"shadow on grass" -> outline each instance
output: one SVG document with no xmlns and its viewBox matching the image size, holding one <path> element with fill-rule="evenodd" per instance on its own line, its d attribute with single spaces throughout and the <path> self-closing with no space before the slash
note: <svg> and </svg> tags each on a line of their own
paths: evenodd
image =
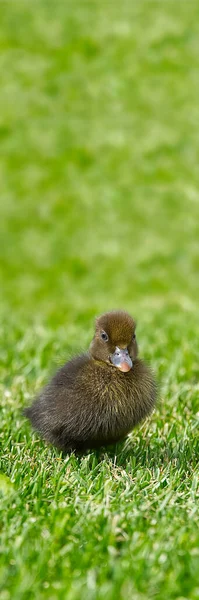
<svg viewBox="0 0 199 600">
<path fill-rule="evenodd" d="M 108 447 L 102 447 L 96 450 L 77 451 L 69 453 L 63 452 L 59 455 L 63 460 L 73 456 L 76 462 L 77 466 L 81 467 L 82 460 L 87 460 L 88 466 L 92 469 L 107 461 L 114 467 L 119 467 L 125 469 L 131 468 L 132 470 L 162 468 L 170 464 L 174 465 L 178 468 L 183 467 L 192 461 L 193 457 L 188 448 L 182 448 L 179 444 L 175 446 L 166 440 L 161 440 L 151 443 L 151 438 L 145 438 L 133 440 L 130 438 L 124 441 Z"/>
</svg>

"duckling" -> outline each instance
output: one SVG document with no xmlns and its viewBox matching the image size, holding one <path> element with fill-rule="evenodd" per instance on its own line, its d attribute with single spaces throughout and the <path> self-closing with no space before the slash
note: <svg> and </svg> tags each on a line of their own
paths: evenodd
<svg viewBox="0 0 199 600">
<path fill-rule="evenodd" d="M 24 411 L 34 427 L 46 441 L 65 451 L 90 449 L 115 443 L 122 439 L 141 421 L 153 410 L 155 404 L 157 392 L 155 379 L 150 369 L 142 360 L 138 359 L 138 348 L 135 331 L 136 324 L 133 318 L 127 313 L 123 311 L 111 311 L 96 318 L 95 333 L 88 352 L 75 357 L 60 368 L 32 405 Z"/>
</svg>

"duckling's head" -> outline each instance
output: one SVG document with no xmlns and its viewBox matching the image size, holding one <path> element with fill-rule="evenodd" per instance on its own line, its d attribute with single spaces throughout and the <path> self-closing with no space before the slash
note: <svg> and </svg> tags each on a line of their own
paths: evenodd
<svg viewBox="0 0 199 600">
<path fill-rule="evenodd" d="M 90 346 L 90 352 L 93 359 L 107 363 L 110 367 L 114 367 L 123 372 L 128 372 L 133 366 L 133 361 L 137 358 L 138 350 L 135 332 L 136 324 L 132 317 L 127 313 L 123 311 L 113 311 L 104 314 L 96 318 L 95 335 Z"/>
</svg>

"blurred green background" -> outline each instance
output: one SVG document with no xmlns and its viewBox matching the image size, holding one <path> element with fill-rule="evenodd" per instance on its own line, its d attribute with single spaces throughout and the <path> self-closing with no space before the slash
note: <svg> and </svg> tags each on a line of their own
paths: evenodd
<svg viewBox="0 0 199 600">
<path fill-rule="evenodd" d="M 198 430 L 198 413 L 199 190 L 199 0 L 139 0 L 134 1 L 66 0 L 7 0 L 0 3 L 0 217 L 1 243 L 0 303 L 1 333 L 1 469 L 0 484 L 2 532 L 0 574 L 2 581 L 2 600 L 63 600 L 135 600 L 164 599 L 195 600 L 199 599 Z M 88 347 L 92 335 L 94 315 L 113 308 L 125 308 L 137 319 L 140 354 L 152 362 L 161 386 L 159 406 L 150 420 L 132 434 L 124 446 L 120 444 L 113 458 L 107 454 L 65 458 L 41 442 L 21 414 L 22 407 L 28 403 L 56 366 L 62 363 L 73 353 Z"/>
<path fill-rule="evenodd" d="M 67 323 L 81 315 L 87 318 L 107 308 L 123 306 L 142 318 L 165 307 L 193 312 L 198 299 L 199 284 L 198 269 L 199 204 L 198 199 L 199 172 L 198 165 L 199 135 L 198 70 L 199 64 L 198 39 L 198 3 L 149 1 L 116 3 L 110 2 L 46 2 L 39 0 L 34 5 L 29 2 L 6 2 L 1 4 L 1 94 L 0 98 L 2 271 L 3 311 L 13 310 L 27 318 L 56 323 Z"/>
</svg>

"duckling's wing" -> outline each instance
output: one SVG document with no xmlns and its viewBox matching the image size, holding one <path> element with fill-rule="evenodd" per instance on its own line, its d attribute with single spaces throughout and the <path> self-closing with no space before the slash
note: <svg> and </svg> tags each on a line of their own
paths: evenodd
<svg viewBox="0 0 199 600">
<path fill-rule="evenodd" d="M 77 400 L 75 392 L 76 385 L 76 381 L 84 370 L 89 361 L 89 354 L 84 354 L 74 358 L 68 362 L 58 370 L 48 385 L 43 389 L 39 395 L 34 401 L 31 406 L 25 409 L 23 414 L 30 420 L 32 425 L 42 436 L 46 440 L 60 447 L 63 447 L 63 437 L 66 436 L 66 429 L 70 438 L 73 431 L 75 418 L 77 419 L 77 413 L 73 410 Z M 65 440 L 64 447 L 67 447 L 67 440 Z"/>
</svg>

